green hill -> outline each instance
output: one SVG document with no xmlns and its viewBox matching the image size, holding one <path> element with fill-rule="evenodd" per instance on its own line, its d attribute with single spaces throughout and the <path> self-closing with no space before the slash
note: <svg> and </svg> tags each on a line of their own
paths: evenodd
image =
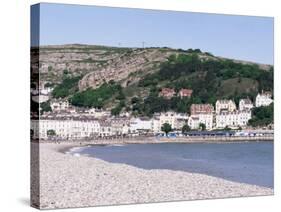
<svg viewBox="0 0 281 212">
<path fill-rule="evenodd" d="M 226 98 L 230 98 L 238 102 L 239 98 L 245 97 L 249 97 L 253 99 L 260 90 L 273 91 L 273 67 L 268 65 L 257 64 L 249 62 L 232 60 L 214 56 L 210 53 L 203 53 L 198 49 L 194 50 L 190 49 L 188 50 L 164 48 L 150 48 L 138 49 L 105 47 L 99 46 L 69 45 L 71 46 L 63 46 L 43 47 L 40 51 L 44 54 L 42 63 L 44 67 L 52 67 L 45 70 L 41 76 L 43 81 L 55 84 L 55 88 L 53 94 L 54 98 L 64 97 L 69 98 L 72 103 L 77 106 L 90 107 L 101 107 L 112 110 L 114 114 L 127 110 L 137 114 L 151 116 L 153 113 L 172 109 L 179 112 L 186 112 L 192 103 L 210 103 L 214 104 L 217 99 Z M 158 96 L 160 90 L 165 87 L 174 88 L 177 92 L 182 88 L 193 89 L 192 97 L 181 99 L 178 96 L 168 100 Z M 58 55 L 63 59 L 57 59 Z"/>
</svg>

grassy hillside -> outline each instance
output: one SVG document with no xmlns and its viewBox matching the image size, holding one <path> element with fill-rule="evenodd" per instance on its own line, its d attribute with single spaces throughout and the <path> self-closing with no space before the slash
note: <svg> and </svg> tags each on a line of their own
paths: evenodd
<svg viewBox="0 0 281 212">
<path fill-rule="evenodd" d="M 226 97 L 230 96 L 239 95 L 239 96 L 243 94 L 243 93 L 247 93 L 249 94 L 258 92 L 259 84 L 257 80 L 249 78 L 230 78 L 232 79 L 223 80 L 221 84 L 221 86 L 217 93 L 218 96 Z"/>
<path fill-rule="evenodd" d="M 149 96 L 136 106 L 136 112 L 145 115 L 150 115 L 154 113 L 171 109 L 180 112 L 185 112 L 189 110 L 189 106 L 193 103 L 210 103 L 214 104 L 217 99 L 227 98 L 232 99 L 238 104 L 239 99 L 248 97 L 253 100 L 257 93 L 262 90 L 273 91 L 273 68 L 267 71 L 260 69 L 258 65 L 236 63 L 230 60 L 216 60 L 202 59 L 196 54 L 189 55 L 179 54 L 180 55 L 170 57 L 167 62 L 163 63 L 159 71 L 152 74 L 148 74 L 140 80 L 138 85 L 140 89 L 149 88 L 150 92 Z M 159 91 L 164 87 L 174 88 L 177 91 L 183 88 L 188 88 L 193 90 L 193 97 L 189 99 L 182 99 L 175 97 L 170 100 L 166 100 L 158 96 Z"/>
</svg>

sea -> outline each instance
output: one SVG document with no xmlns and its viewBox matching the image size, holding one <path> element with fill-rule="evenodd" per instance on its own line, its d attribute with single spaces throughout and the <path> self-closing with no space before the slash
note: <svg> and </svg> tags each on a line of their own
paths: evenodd
<svg viewBox="0 0 281 212">
<path fill-rule="evenodd" d="M 217 177 L 232 181 L 271 188 L 274 186 L 274 172 L 273 167 L 274 149 L 273 142 L 263 142 L 215 143 L 166 143 L 144 144 L 105 145 L 94 145 L 90 146 L 73 148 L 69 153 L 78 156 L 88 156 L 100 159 L 112 163 L 117 163 L 130 165 L 139 168 L 148 170 L 161 169 L 205 174 L 211 176 Z"/>
</svg>

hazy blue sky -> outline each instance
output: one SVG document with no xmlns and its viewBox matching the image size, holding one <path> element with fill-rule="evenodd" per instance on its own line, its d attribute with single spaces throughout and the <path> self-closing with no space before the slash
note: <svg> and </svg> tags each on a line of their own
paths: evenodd
<svg viewBox="0 0 281 212">
<path fill-rule="evenodd" d="M 40 8 L 40 45 L 67 44 L 75 43 L 130 47 L 141 47 L 144 41 L 146 46 L 169 47 L 186 49 L 191 48 L 199 48 L 203 51 L 207 51 L 219 56 L 273 64 L 273 18 L 263 17 L 236 16 L 181 12 L 162 11 L 135 9 L 112 8 L 104 7 L 86 6 L 55 4 L 47 4 L 43 3 Z"/>
</svg>

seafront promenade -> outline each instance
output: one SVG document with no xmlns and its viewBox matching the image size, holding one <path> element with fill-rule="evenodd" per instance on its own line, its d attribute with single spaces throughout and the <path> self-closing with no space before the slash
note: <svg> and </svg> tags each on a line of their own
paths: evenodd
<svg viewBox="0 0 281 212">
<path fill-rule="evenodd" d="M 38 141 L 38 140 L 32 142 L 39 143 L 54 143 L 58 144 L 63 143 L 67 144 L 67 143 L 76 145 L 97 144 L 125 144 L 144 143 L 142 144 L 149 143 L 168 143 L 172 142 L 181 143 L 205 143 L 238 142 L 247 142 L 270 141 L 274 141 L 274 135 L 269 135 L 265 136 L 201 136 L 179 137 L 167 137 L 163 136 L 163 137 L 148 136 L 130 137 L 106 138 L 85 139 L 77 140 L 42 140 Z"/>
</svg>

